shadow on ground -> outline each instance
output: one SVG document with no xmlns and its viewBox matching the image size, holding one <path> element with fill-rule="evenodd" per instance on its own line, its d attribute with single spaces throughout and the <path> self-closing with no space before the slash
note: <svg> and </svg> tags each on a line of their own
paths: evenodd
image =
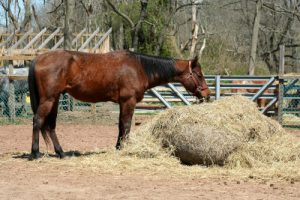
<svg viewBox="0 0 300 200">
<path fill-rule="evenodd" d="M 76 151 L 69 151 L 65 152 L 65 157 L 81 157 L 95 155 L 107 153 L 107 151 L 101 150 L 103 151 L 91 152 L 82 152 L 78 151 L 74 150 Z M 13 154 L 12 157 L 16 159 L 22 159 L 33 160 L 30 153 L 22 153 L 20 154 Z M 40 158 L 45 157 L 54 157 L 59 158 L 59 156 L 55 154 L 51 153 L 47 154 L 43 153 L 40 153 Z"/>
</svg>

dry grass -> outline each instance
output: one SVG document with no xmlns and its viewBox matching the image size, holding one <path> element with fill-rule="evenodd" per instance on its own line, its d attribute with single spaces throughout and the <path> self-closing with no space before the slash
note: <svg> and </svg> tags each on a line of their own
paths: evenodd
<svg viewBox="0 0 300 200">
<path fill-rule="evenodd" d="M 171 109 L 157 116 L 147 124 L 131 134 L 130 138 L 123 145 L 123 150 L 119 151 L 112 149 L 96 151 L 89 155 L 76 157 L 64 160 L 60 160 L 56 158 L 44 158 L 37 161 L 25 163 L 28 165 L 34 165 L 40 168 L 52 166 L 63 167 L 73 170 L 88 170 L 97 173 L 128 174 L 140 174 L 152 176 L 165 176 L 191 178 L 202 177 L 236 177 L 240 178 L 254 177 L 266 179 L 276 178 L 300 181 L 300 142 L 295 138 L 284 131 L 277 122 L 270 119 L 260 114 L 253 103 L 242 97 L 229 97 L 214 103 Z M 201 150 L 224 159 L 223 166 L 215 165 L 208 166 L 202 165 L 194 165 L 190 166 L 181 164 L 179 160 L 173 155 L 176 150 L 176 145 L 182 145 L 182 142 L 188 142 L 195 146 L 191 149 L 197 150 L 197 142 L 206 142 L 206 144 L 199 145 Z M 8 162 L 14 162 L 17 160 L 10 157 L 0 158 L 0 166 Z M 196 130 L 204 130 L 201 134 Z M 195 137 L 196 133 L 200 134 Z M 214 150 L 213 154 L 210 150 Z M 183 134 L 183 136 L 177 136 Z"/>
<path fill-rule="evenodd" d="M 292 114 L 284 114 L 283 117 L 283 124 L 287 126 L 291 126 L 300 127 L 300 117 Z"/>
<path fill-rule="evenodd" d="M 168 110 L 155 118 L 148 124 L 132 134 L 127 143 L 124 144 L 124 149 L 121 154 L 143 158 L 155 158 L 164 156 L 164 159 L 174 159 L 171 155 L 173 153 L 183 161 L 192 163 L 217 164 L 225 165 L 223 167 L 210 167 L 209 169 L 215 172 L 216 169 L 228 173 L 240 173 L 241 171 L 249 173 L 258 173 L 258 175 L 277 176 L 300 178 L 300 142 L 292 136 L 287 134 L 277 122 L 263 115 L 257 111 L 256 105 L 244 97 L 235 96 L 222 99 L 213 103 L 173 109 Z M 177 170 L 184 166 L 178 164 Z"/>
<path fill-rule="evenodd" d="M 131 153 L 135 152 L 143 157 L 144 151 L 139 152 L 140 149 L 151 148 L 150 153 L 159 152 L 157 148 L 163 146 L 172 148 L 167 150 L 173 151 L 184 163 L 195 164 L 225 164 L 227 158 L 229 154 L 243 145 L 249 143 L 264 141 L 276 134 L 282 134 L 284 131 L 278 123 L 262 115 L 257 109 L 255 104 L 246 98 L 239 96 L 235 96 L 222 99 L 213 103 L 171 109 L 157 116 L 154 120 L 131 135 L 129 144 L 125 144 L 125 150 Z"/>
</svg>

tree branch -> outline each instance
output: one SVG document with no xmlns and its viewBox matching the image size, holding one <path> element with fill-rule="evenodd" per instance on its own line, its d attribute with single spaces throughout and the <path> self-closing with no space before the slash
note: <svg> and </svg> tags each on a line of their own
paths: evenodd
<svg viewBox="0 0 300 200">
<path fill-rule="evenodd" d="M 174 14 L 181 9 L 188 6 L 199 5 L 209 5 L 209 3 L 186 3 L 188 4 L 184 4 L 179 6 L 175 9 Z"/>
<path fill-rule="evenodd" d="M 298 17 L 298 18 L 300 17 L 300 13 L 294 11 L 288 10 L 280 6 L 276 5 L 273 7 L 272 6 L 265 3 L 263 3 L 263 7 L 264 7 L 275 12 L 279 12 L 293 15 Z"/>
<path fill-rule="evenodd" d="M 276 52 L 280 50 L 280 45 L 277 45 L 277 48 L 272 50 L 268 52 L 266 52 L 260 55 L 262 56 L 265 57 L 263 56 L 267 56 Z M 289 45 L 285 45 L 285 48 L 291 48 L 300 47 L 300 44 L 293 44 Z"/>
<path fill-rule="evenodd" d="M 47 14 L 51 14 L 57 11 L 63 3 L 63 1 L 61 0 L 60 4 L 57 6 L 51 11 L 47 12 Z"/>
<path fill-rule="evenodd" d="M 38 17 L 36 13 L 36 11 L 34 5 L 32 5 L 32 10 L 34 18 L 39 30 L 42 30 L 42 26 L 41 25 Z"/>
<path fill-rule="evenodd" d="M 112 4 L 110 0 L 106 0 L 106 1 L 110 7 L 111 7 L 113 11 L 121 17 L 131 25 L 132 29 L 134 29 L 135 25 L 131 19 L 126 15 L 120 11 Z"/>
<path fill-rule="evenodd" d="M 91 6 L 90 4 L 89 8 L 87 7 L 86 6 L 83 2 L 84 1 L 80 0 L 80 2 L 86 12 L 88 16 L 91 14 L 92 10 L 90 6 Z"/>
<path fill-rule="evenodd" d="M 5 4 L 2 0 L 0 2 L 0 3 L 4 10 L 7 12 L 10 19 L 13 24 L 14 28 L 17 29 L 18 29 L 19 25 L 16 18 L 15 17 L 12 13 L 10 7 L 10 3 L 9 1 L 7 8 Z"/>
</svg>

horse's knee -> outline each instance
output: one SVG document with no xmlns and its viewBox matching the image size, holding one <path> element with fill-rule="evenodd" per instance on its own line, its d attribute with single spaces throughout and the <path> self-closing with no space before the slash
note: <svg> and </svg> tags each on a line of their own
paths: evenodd
<svg viewBox="0 0 300 200">
<path fill-rule="evenodd" d="M 37 115 L 35 115 L 33 119 L 33 130 L 40 130 L 42 128 L 44 120 Z"/>
</svg>

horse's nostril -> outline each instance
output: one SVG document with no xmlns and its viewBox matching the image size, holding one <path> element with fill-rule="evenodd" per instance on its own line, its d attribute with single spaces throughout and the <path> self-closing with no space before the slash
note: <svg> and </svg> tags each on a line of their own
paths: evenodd
<svg viewBox="0 0 300 200">
<path fill-rule="evenodd" d="M 199 104 L 205 102 L 205 98 L 204 97 L 198 98 L 197 104 L 198 103 Z"/>
</svg>

